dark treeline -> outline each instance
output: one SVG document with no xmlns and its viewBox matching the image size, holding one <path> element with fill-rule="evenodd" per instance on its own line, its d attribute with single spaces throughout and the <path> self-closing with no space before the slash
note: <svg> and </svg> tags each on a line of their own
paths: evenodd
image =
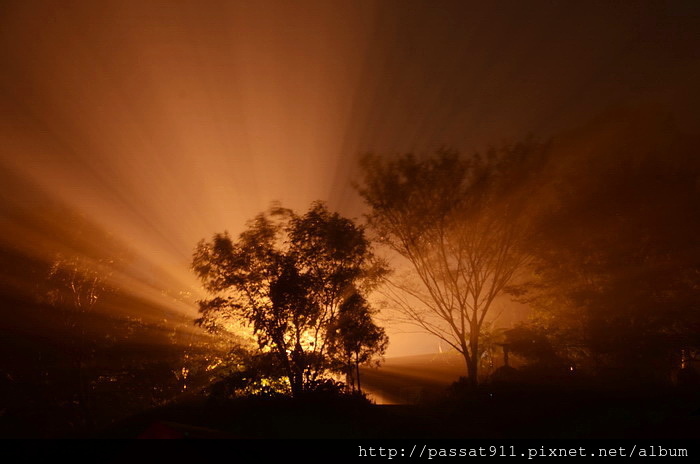
<svg viewBox="0 0 700 464">
<path fill-rule="evenodd" d="M 543 179 L 550 179 L 543 191 L 549 197 L 537 218 L 537 227 L 530 250 L 534 258 L 517 290 L 522 300 L 530 304 L 535 313 L 532 321 L 512 334 L 517 349 L 529 337 L 543 336 L 549 346 L 539 353 L 530 353 L 540 365 L 557 361 L 611 382 L 624 384 L 684 382 L 695 376 L 696 357 L 700 341 L 700 243 L 697 239 L 700 228 L 700 160 L 697 156 L 698 139 L 677 132 L 671 119 L 655 115 L 623 112 L 604 117 L 552 144 L 551 162 L 543 173 Z"/>
<path fill-rule="evenodd" d="M 97 225 L 53 201 L 42 197 L 37 209 L 10 207 L 3 211 L 2 235 L 6 244 L 0 246 L 0 423 L 0 435 L 7 437 L 82 436 L 103 428 L 117 420 L 166 403 L 188 391 L 202 387 L 217 371 L 210 368 L 220 354 L 228 351 L 227 341 L 211 337 L 192 326 L 191 318 L 158 304 L 130 289 L 115 285 L 114 275 L 128 271 L 131 259 L 128 250 Z"/>
<path fill-rule="evenodd" d="M 700 225 L 700 163 L 696 155 L 698 139 L 678 132 L 671 118 L 645 112 L 619 111 L 606 114 L 588 126 L 545 142 L 531 139 L 470 155 L 444 150 L 434 154 L 387 157 L 372 155 L 365 157 L 359 191 L 370 208 L 368 219 L 377 241 L 403 259 L 405 272 L 388 275 L 383 288 L 387 303 L 401 318 L 440 338 L 464 356 L 468 384 L 500 381 L 538 383 L 591 381 L 612 386 L 638 386 L 694 383 L 697 377 L 694 367 L 699 343 Z M 495 302 L 510 299 L 529 305 L 532 317 L 516 326 L 500 326 L 492 308 Z M 491 377 L 481 370 L 485 359 L 492 363 L 494 351 L 502 351 L 522 367 L 504 366 Z"/>
<path fill-rule="evenodd" d="M 413 323 L 444 341 L 464 358 L 464 379 L 445 392 L 449 408 L 491 414 L 484 392 L 515 386 L 520 393 L 536 386 L 554 389 L 536 398 L 562 398 L 567 388 L 657 389 L 697 385 L 696 360 L 700 344 L 700 241 L 700 167 L 696 138 L 677 132 L 672 120 L 653 114 L 623 111 L 606 115 L 579 130 L 545 141 L 529 139 L 471 155 L 445 149 L 426 155 L 365 156 L 356 188 L 367 205 L 366 224 L 345 218 L 318 201 L 302 214 L 276 206 L 252 219 L 238 236 L 221 233 L 196 245 L 191 267 L 211 295 L 199 303 L 200 314 L 196 321 L 117 285 L 114 276 L 130 273 L 130 252 L 91 222 L 44 200 L 42 210 L 9 209 L 0 256 L 2 317 L 0 321 L 0 433 L 5 436 L 76 436 L 103 429 L 118 420 L 185 398 L 207 398 L 207 409 L 234 407 L 226 401 L 297 400 L 320 404 L 329 399 L 356 412 L 370 406 L 362 396 L 361 367 L 378 363 L 389 342 L 373 297 L 379 295 L 387 316 Z M 515 325 L 501 325 L 495 307 L 510 299 L 528 305 L 529 317 Z M 52 237 L 36 244 L 9 225 L 18 223 Z M 487 370 L 484 364 L 507 352 L 510 364 Z M 494 415 L 505 421 L 512 412 L 508 402 Z M 295 408 L 283 403 L 259 403 L 265 408 Z M 588 396 L 591 405 L 604 403 Z"/>
</svg>

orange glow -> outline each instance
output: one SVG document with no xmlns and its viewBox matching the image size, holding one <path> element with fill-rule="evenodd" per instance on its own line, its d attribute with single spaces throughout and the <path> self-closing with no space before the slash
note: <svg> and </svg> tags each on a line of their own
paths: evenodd
<svg viewBox="0 0 700 464">
<path fill-rule="evenodd" d="M 113 284 L 152 304 L 194 318 L 201 289 L 188 267 L 195 242 L 225 229 L 236 235 L 247 220 L 277 200 L 298 211 L 314 200 L 326 200 L 331 209 L 358 218 L 363 210 L 351 186 L 358 155 L 367 152 L 429 151 L 444 144 L 467 152 L 491 142 L 518 138 L 532 132 L 544 138 L 587 118 L 616 101 L 661 99 L 684 114 L 695 114 L 684 90 L 693 87 L 700 67 L 692 54 L 694 44 L 680 33 L 691 27 L 661 30 L 654 10 L 621 5 L 611 15 L 567 6 L 553 12 L 516 4 L 502 10 L 470 1 L 451 9 L 417 3 L 407 7 L 384 1 L 211 2 L 94 2 L 4 1 L 0 18 L 0 203 L 3 215 L 1 244 L 39 258 L 66 248 L 56 231 L 71 233 L 72 219 L 51 216 L 46 199 L 108 232 L 132 257 L 128 266 L 109 275 Z M 390 355 L 434 351 L 435 340 L 397 334 Z M 643 28 L 659 40 L 635 43 Z"/>
</svg>

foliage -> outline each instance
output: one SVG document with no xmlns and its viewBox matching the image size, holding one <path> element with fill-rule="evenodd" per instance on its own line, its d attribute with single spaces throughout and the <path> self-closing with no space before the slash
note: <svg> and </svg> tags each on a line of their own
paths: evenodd
<svg viewBox="0 0 700 464">
<path fill-rule="evenodd" d="M 208 387 L 209 393 L 213 396 L 227 398 L 242 396 L 250 396 L 273 397 L 279 395 L 286 395 L 289 391 L 289 383 L 284 381 L 284 372 L 279 364 L 277 357 L 269 353 L 246 353 L 238 357 L 235 369 L 228 369 L 218 380 Z"/>
<path fill-rule="evenodd" d="M 345 373 L 354 390 L 361 391 L 360 374 L 359 365 L 370 362 L 375 356 L 384 354 L 388 343 L 388 338 L 383 328 L 376 325 L 373 320 L 373 311 L 363 296 L 358 293 L 353 293 L 341 305 L 337 319 L 329 332 L 329 339 L 337 360 L 338 368 L 341 372 Z"/>
<path fill-rule="evenodd" d="M 250 326 L 261 351 L 271 353 L 284 373 L 294 396 L 310 388 L 334 367 L 335 349 L 340 345 L 331 342 L 331 328 L 335 329 L 343 305 L 354 295 L 359 295 L 369 290 L 384 268 L 376 262 L 363 228 L 335 213 L 331 213 L 323 203 L 316 202 L 303 216 L 277 206 L 254 218 L 235 242 L 227 233 L 215 235 L 211 242 L 199 242 L 193 257 L 193 268 L 213 298 L 199 302 L 201 316 L 196 322 L 211 331 L 220 331 L 233 321 L 242 321 Z"/>
<path fill-rule="evenodd" d="M 75 222 L 68 228 L 73 234 L 65 251 L 55 252 L 43 282 L 38 283 L 38 288 L 42 289 L 39 300 L 46 300 L 60 314 L 64 329 L 68 330 L 67 347 L 71 353 L 77 376 L 77 401 L 82 412 L 84 426 L 92 426 L 94 421 L 93 412 L 93 398 L 87 368 L 95 354 L 95 340 L 89 334 L 88 324 L 99 301 L 108 293 L 114 290 L 108 280 L 122 264 L 126 256 L 123 250 L 107 232 L 80 218 L 74 217 Z"/>
<path fill-rule="evenodd" d="M 405 278 L 397 273 L 385 279 L 387 296 L 405 319 L 445 341 L 464 356 L 472 386 L 476 385 L 480 353 L 480 333 L 495 299 L 504 293 L 529 258 L 521 246 L 528 232 L 527 211 L 533 200 L 522 194 L 532 187 L 532 178 L 545 159 L 546 146 L 529 141 L 524 143 L 489 151 L 484 155 L 462 156 L 452 151 L 442 150 L 429 157 L 420 158 L 410 154 L 390 159 L 369 155 L 362 160 L 363 177 L 358 189 L 370 209 L 368 220 L 380 243 L 404 258 L 412 272 Z"/>
<path fill-rule="evenodd" d="M 520 325 L 505 331 L 505 340 L 511 352 L 524 358 L 532 364 L 543 365 L 547 366 L 561 364 L 561 359 L 552 345 L 550 339 L 542 329 L 529 327 L 524 325 Z"/>
<path fill-rule="evenodd" d="M 556 152 L 569 154 L 560 156 L 558 176 L 561 180 L 552 196 L 558 199 L 539 224 L 539 240 L 533 243 L 533 277 L 527 285 L 524 300 L 536 310 L 535 329 L 546 332 L 558 354 L 607 375 L 615 371 L 628 380 L 642 376 L 668 378 L 668 370 L 678 363 L 681 351 L 700 346 L 700 292 L 700 248 L 697 237 L 700 232 L 700 167 L 694 154 L 697 144 L 672 130 L 666 123 L 626 117 L 614 122 L 606 121 L 593 126 L 580 138 L 561 142 Z"/>
<path fill-rule="evenodd" d="M 106 279 L 111 272 L 112 261 L 95 260 L 79 255 L 68 256 L 58 253 L 49 270 L 48 279 L 50 285 L 47 296 L 50 303 L 63 308 L 68 308 L 78 312 L 91 311 L 108 287 Z"/>
</svg>

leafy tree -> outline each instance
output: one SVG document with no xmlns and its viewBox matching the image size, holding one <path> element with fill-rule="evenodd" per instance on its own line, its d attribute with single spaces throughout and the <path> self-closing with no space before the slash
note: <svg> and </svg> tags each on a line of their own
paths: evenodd
<svg viewBox="0 0 700 464">
<path fill-rule="evenodd" d="M 261 351 L 271 352 L 287 378 L 294 396 L 313 387 L 332 366 L 334 344 L 330 343 L 329 328 L 334 327 L 344 302 L 358 291 L 367 291 L 384 269 L 373 260 L 373 254 L 363 228 L 335 213 L 331 213 L 323 203 L 317 201 L 303 216 L 277 206 L 255 217 L 235 242 L 227 233 L 215 235 L 211 242 L 199 242 L 193 257 L 193 268 L 213 298 L 199 302 L 201 317 L 196 322 L 212 331 L 220 330 L 232 321 L 240 320 L 251 327 Z"/>
<path fill-rule="evenodd" d="M 62 319 L 71 336 L 69 342 L 78 377 L 78 400 L 86 425 L 91 425 L 92 417 L 90 402 L 90 394 L 86 372 L 86 363 L 93 353 L 92 344 L 87 341 L 87 321 L 99 300 L 109 288 L 106 279 L 111 274 L 113 262 L 105 259 L 93 259 L 80 254 L 67 255 L 57 254 L 51 265 L 48 275 L 48 290 L 47 294 L 49 302 L 61 311 Z"/>
<path fill-rule="evenodd" d="M 411 271 L 407 278 L 397 272 L 386 280 L 386 291 L 394 305 L 408 322 L 414 323 L 446 342 L 464 356 L 471 386 L 476 386 L 480 353 L 480 333 L 495 299 L 504 293 L 528 259 L 521 246 L 527 231 L 527 197 L 521 193 L 528 187 L 532 175 L 544 158 L 544 146 L 533 141 L 487 152 L 485 156 L 464 157 L 455 152 L 442 150 L 429 157 L 419 158 L 410 154 L 390 159 L 371 155 L 364 158 L 361 165 L 363 174 L 358 190 L 370 209 L 368 220 L 379 242 L 403 258 Z"/>
<path fill-rule="evenodd" d="M 99 300 L 108 289 L 106 279 L 112 272 L 111 266 L 114 262 L 94 259 L 81 255 L 66 256 L 58 253 L 51 265 L 48 276 L 49 283 L 48 298 L 52 304 L 66 308 L 77 314 L 81 314 L 92 310 Z M 74 327 L 78 323 L 73 317 L 68 323 Z"/>
<path fill-rule="evenodd" d="M 62 245 L 61 251 L 55 251 L 46 271 L 45 280 L 36 283 L 38 300 L 47 302 L 58 311 L 66 333 L 65 342 L 77 375 L 76 397 L 84 425 L 88 427 L 94 425 L 92 393 L 92 383 L 89 377 L 89 367 L 93 365 L 97 341 L 112 332 L 96 331 L 92 325 L 97 318 L 98 303 L 108 294 L 113 293 L 115 289 L 110 283 L 110 279 L 114 273 L 122 268 L 128 256 L 127 249 L 109 233 L 79 215 L 66 211 L 51 211 L 60 216 L 66 224 L 54 231 L 55 238 L 59 239 Z"/>
<path fill-rule="evenodd" d="M 360 371 L 360 365 L 370 362 L 375 356 L 384 354 L 388 343 L 388 338 L 383 328 L 376 325 L 373 319 L 373 311 L 363 296 L 358 293 L 353 293 L 341 305 L 338 317 L 330 333 L 330 340 L 333 345 L 341 371 L 345 373 L 353 388 L 361 392 Z"/>
<path fill-rule="evenodd" d="M 533 262 L 533 277 L 526 286 L 525 300 L 535 309 L 534 327 L 545 331 L 560 355 L 606 375 L 620 373 L 619 380 L 646 377 L 668 378 L 669 367 L 680 364 L 681 351 L 700 348 L 700 308 L 698 301 L 700 286 L 700 249 L 697 238 L 700 228 L 699 186 L 700 166 L 695 155 L 697 143 L 677 133 L 663 120 L 617 113 L 614 118 L 601 120 L 554 147 L 558 157 L 556 189 L 551 193 L 556 200 L 539 223 L 539 239 L 530 247 L 536 258 Z"/>
</svg>

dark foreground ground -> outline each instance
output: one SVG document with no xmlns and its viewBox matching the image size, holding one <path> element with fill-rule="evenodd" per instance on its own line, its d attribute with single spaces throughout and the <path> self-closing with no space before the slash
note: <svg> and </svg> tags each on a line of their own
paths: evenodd
<svg viewBox="0 0 700 464">
<path fill-rule="evenodd" d="M 527 389 L 529 390 L 489 391 L 417 405 L 375 405 L 351 399 L 327 399 L 320 398 L 304 400 L 251 398 L 247 399 L 221 400 L 194 397 L 120 422 L 92 436 L 108 438 L 401 438 L 697 438 L 700 434 L 700 402 L 696 394 L 674 390 L 659 392 L 628 392 L 552 391 Z"/>
<path fill-rule="evenodd" d="M 364 369 L 362 373 L 363 385 L 373 403 L 362 398 L 323 396 L 292 400 L 288 398 L 248 398 L 228 399 L 206 396 L 201 391 L 178 396 L 166 405 L 150 410 L 129 408 L 129 397 L 138 396 L 141 389 L 124 390 L 110 395 L 94 396 L 95 406 L 107 411 L 94 426 L 75 426 L 60 408 L 44 408 L 38 403 L 32 407 L 33 390 L 27 388 L 20 405 L 7 401 L 0 408 L 0 438 L 83 438 L 363 438 L 509 438 L 699 438 L 700 434 L 700 387 L 687 385 L 683 388 L 660 387 L 641 389 L 638 384 L 628 382 L 626 387 L 599 384 L 575 375 L 557 379 L 558 384 L 532 384 L 521 380 L 500 385 L 486 382 L 477 392 L 451 385 L 464 371 L 460 358 L 445 354 L 389 359 L 378 369 Z"/>
</svg>

